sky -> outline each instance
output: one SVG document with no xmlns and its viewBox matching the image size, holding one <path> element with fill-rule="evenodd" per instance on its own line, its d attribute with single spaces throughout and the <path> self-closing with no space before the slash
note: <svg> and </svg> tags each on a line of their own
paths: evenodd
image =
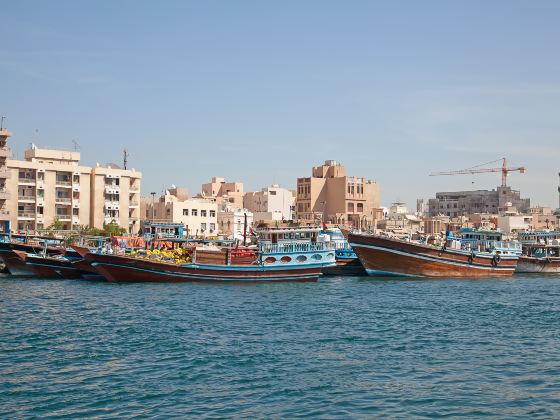
<svg viewBox="0 0 560 420">
<path fill-rule="evenodd" d="M 310 176 L 311 168 L 330 158 L 341 162 L 349 175 L 367 177 L 380 183 L 382 205 L 398 200 L 414 207 L 417 198 L 430 198 L 438 191 L 495 188 L 500 182 L 500 173 L 429 178 L 429 172 L 461 169 L 506 157 L 512 166 L 527 166 L 527 174 L 512 173 L 508 181 L 535 205 L 558 206 L 558 174 L 560 167 L 560 1 L 384 1 L 170 1 L 19 1 L 0 0 L 0 112 L 13 136 L 10 141 L 14 157 L 22 159 L 24 150 L 33 142 L 39 146 L 72 149 L 78 143 L 84 165 L 122 161 L 122 149 L 129 149 L 129 166 L 143 171 L 143 196 L 173 184 L 186 187 L 193 196 L 213 175 L 244 182 L 247 192 L 275 183 L 294 189 L 297 177 Z"/>
</svg>

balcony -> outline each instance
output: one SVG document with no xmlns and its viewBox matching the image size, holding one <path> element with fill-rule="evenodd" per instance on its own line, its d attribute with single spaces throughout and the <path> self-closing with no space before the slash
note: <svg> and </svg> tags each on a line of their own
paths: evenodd
<svg viewBox="0 0 560 420">
<path fill-rule="evenodd" d="M 37 215 L 33 212 L 29 211 L 18 211 L 18 219 L 27 220 L 34 220 L 36 216 Z"/>
<path fill-rule="evenodd" d="M 120 206 L 120 203 L 117 201 L 105 201 L 105 209 L 108 210 L 119 210 Z"/>
<path fill-rule="evenodd" d="M 27 195 L 18 195 L 18 200 L 19 202 L 23 202 L 34 203 L 35 201 L 35 196 Z"/>
<path fill-rule="evenodd" d="M 129 190 L 131 193 L 135 193 L 139 192 L 140 189 L 138 185 L 130 185 Z"/>
<path fill-rule="evenodd" d="M 0 200 L 5 200 L 10 199 L 10 193 L 5 189 L 0 189 Z"/>
<path fill-rule="evenodd" d="M 56 214 L 56 218 L 60 221 L 68 221 L 68 222 L 72 220 L 72 216 L 69 214 Z"/>
<path fill-rule="evenodd" d="M 105 186 L 105 193 L 110 194 L 119 194 L 120 190 L 120 186 L 115 184 L 105 185 Z"/>
<path fill-rule="evenodd" d="M 0 179 L 7 179 L 11 178 L 11 171 L 6 169 L 0 169 Z"/>
<path fill-rule="evenodd" d="M 23 177 L 19 176 L 18 178 L 18 182 L 19 184 L 30 185 L 35 185 L 36 181 L 34 177 L 30 177 L 30 176 Z"/>
<path fill-rule="evenodd" d="M 55 183 L 56 187 L 67 188 L 71 188 L 72 186 L 72 185 L 71 181 L 67 180 L 61 180 L 57 179 Z"/>
<path fill-rule="evenodd" d="M 69 197 L 55 197 L 55 204 L 71 205 L 72 199 Z"/>
<path fill-rule="evenodd" d="M 104 221 L 105 224 L 110 224 L 114 222 L 114 223 L 119 224 L 119 217 L 117 216 L 113 217 L 107 216 L 105 216 Z"/>
<path fill-rule="evenodd" d="M 10 214 L 8 210 L 3 209 L 1 210 L 0 211 L 0 221 L 6 221 L 10 220 Z"/>
<path fill-rule="evenodd" d="M 129 207 L 131 208 L 135 208 L 139 207 L 139 202 L 135 200 L 131 200 L 129 203 Z"/>
</svg>

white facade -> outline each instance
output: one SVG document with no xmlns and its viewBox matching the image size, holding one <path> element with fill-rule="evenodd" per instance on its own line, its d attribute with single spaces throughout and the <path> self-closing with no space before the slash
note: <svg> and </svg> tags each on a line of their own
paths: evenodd
<svg viewBox="0 0 560 420">
<path fill-rule="evenodd" d="M 185 229 L 185 234 L 195 236 L 215 236 L 218 232 L 217 203 L 202 199 L 188 199 L 182 200 L 168 191 L 154 202 L 149 198 L 143 198 L 141 211 L 143 220 L 154 221 L 160 223 L 182 223 Z"/>
<path fill-rule="evenodd" d="M 245 214 L 247 217 L 247 221 L 246 234 L 248 239 L 250 229 L 253 225 L 254 217 L 253 213 L 246 209 L 241 209 L 238 208 L 234 209 L 230 209 L 226 211 L 220 211 L 218 214 L 218 227 L 220 232 L 226 236 L 239 240 L 243 240 L 245 229 Z"/>
<path fill-rule="evenodd" d="M 245 194 L 243 202 L 245 208 L 251 211 L 254 215 L 255 220 L 293 220 L 295 208 L 295 198 L 292 192 L 275 184 L 269 187 L 264 188 L 260 191 L 256 192 L 249 192 Z"/>
<path fill-rule="evenodd" d="M 498 216 L 498 222 L 497 227 L 502 231 L 507 234 L 514 232 L 529 230 L 532 228 L 533 222 L 533 216 L 527 215 L 507 215 L 503 216 Z"/>
</svg>

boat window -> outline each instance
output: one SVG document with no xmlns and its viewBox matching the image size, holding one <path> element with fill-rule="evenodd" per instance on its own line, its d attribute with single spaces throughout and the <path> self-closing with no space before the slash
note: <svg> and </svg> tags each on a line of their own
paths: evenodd
<svg viewBox="0 0 560 420">
<path fill-rule="evenodd" d="M 312 257 L 312 259 L 317 260 L 317 261 L 322 259 L 323 257 L 319 254 L 314 254 Z"/>
<path fill-rule="evenodd" d="M 299 255 L 296 259 L 297 261 L 301 263 L 301 262 L 305 262 L 307 259 L 307 257 L 303 255 Z"/>
<path fill-rule="evenodd" d="M 270 256 L 265 259 L 265 263 L 271 264 L 276 262 L 276 258 Z"/>
<path fill-rule="evenodd" d="M 281 262 L 284 263 L 288 263 L 292 261 L 292 258 L 288 256 L 284 256 L 281 258 Z"/>
</svg>

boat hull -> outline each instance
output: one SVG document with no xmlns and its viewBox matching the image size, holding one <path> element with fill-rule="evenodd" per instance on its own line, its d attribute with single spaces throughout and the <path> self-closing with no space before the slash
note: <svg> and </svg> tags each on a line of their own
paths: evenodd
<svg viewBox="0 0 560 420">
<path fill-rule="evenodd" d="M 556 257 L 552 257 L 548 258 L 547 257 L 541 258 L 529 257 L 524 255 L 519 258 L 519 261 L 516 270 L 517 273 L 543 273 L 560 274 L 560 258 Z"/>
<path fill-rule="evenodd" d="M 0 242 L 0 257 L 4 262 L 10 274 L 15 275 L 30 276 L 35 273 L 15 251 L 20 251 L 27 253 L 40 252 L 43 248 L 27 244 L 14 242 Z M 59 255 L 63 253 L 63 250 L 56 248 L 49 248 L 47 250 L 47 255 Z"/>
<path fill-rule="evenodd" d="M 114 282 L 251 282 L 255 281 L 268 282 L 295 281 L 317 281 L 321 273 L 322 265 L 320 264 L 297 267 L 273 267 L 249 265 L 226 266 L 214 265 L 190 264 L 178 265 L 120 256 L 86 253 L 85 258 L 107 281 Z"/>
<path fill-rule="evenodd" d="M 356 252 L 368 275 L 389 276 L 424 277 L 468 277 L 472 278 L 489 277 L 509 277 L 514 273 L 518 260 L 518 256 L 510 255 L 503 255 L 498 262 L 491 253 L 473 253 L 463 250 L 445 249 L 373 235 L 349 234 L 349 242 Z"/>
<path fill-rule="evenodd" d="M 71 262 L 66 260 L 59 260 L 51 258 L 45 258 L 40 256 L 28 255 L 25 258 L 25 264 L 37 277 L 44 278 L 50 278 L 77 279 L 82 277 L 82 270 Z"/>
<path fill-rule="evenodd" d="M 360 276 L 367 275 L 366 271 L 361 263 L 358 258 L 336 258 L 336 265 L 323 268 L 322 273 L 328 276 Z"/>
</svg>

